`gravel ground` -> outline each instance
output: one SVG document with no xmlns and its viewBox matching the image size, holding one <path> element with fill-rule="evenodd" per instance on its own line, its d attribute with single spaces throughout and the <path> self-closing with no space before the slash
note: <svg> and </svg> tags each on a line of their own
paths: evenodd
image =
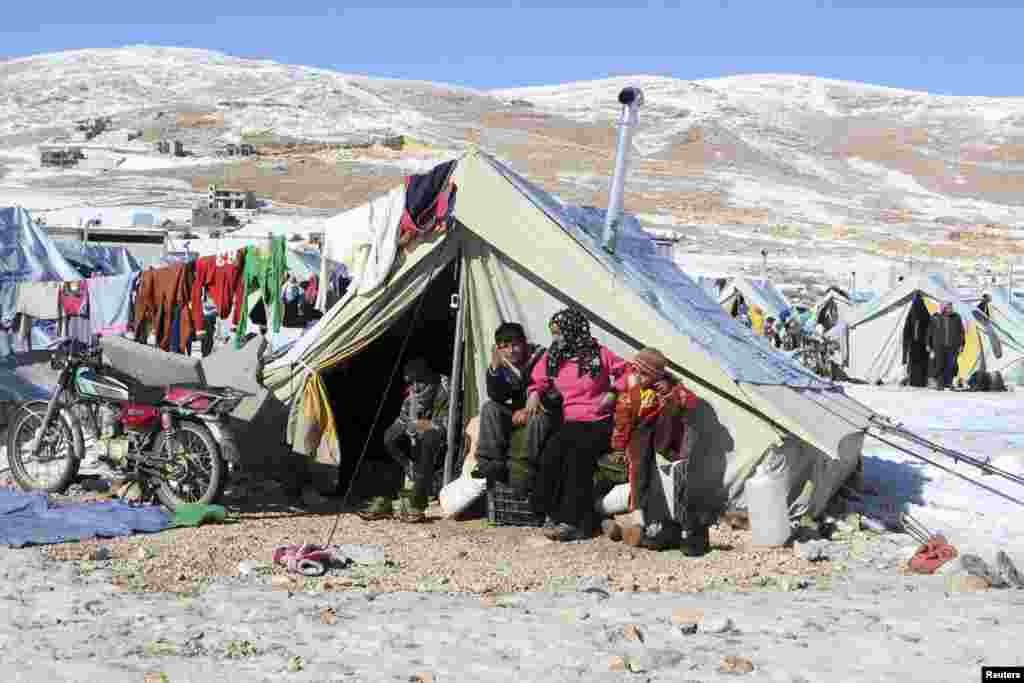
<svg viewBox="0 0 1024 683">
<path fill-rule="evenodd" d="M 649 552 L 599 538 L 563 545 L 546 540 L 537 530 L 491 526 L 482 521 L 442 521 L 434 507 L 428 524 L 408 525 L 393 521 L 366 522 L 351 513 L 336 517 L 330 500 L 305 511 L 263 491 L 258 507 L 231 492 L 228 523 L 137 536 L 16 550 L 0 549 L 0 659 L 15 680 L 180 682 L 221 680 L 382 681 L 723 681 L 746 675 L 750 680 L 783 682 L 908 680 L 955 681 L 978 679 L 981 665 L 1021 664 L 1016 634 L 1024 627 L 1024 593 L 1016 590 L 983 590 L 959 576 L 910 576 L 901 569 L 917 545 L 908 536 L 864 530 L 850 517 L 837 518 L 830 537 L 767 550 L 750 547 L 750 533 L 722 523 L 712 529 L 713 552 L 703 558 L 686 558 L 677 551 Z M 269 565 L 272 548 L 284 543 L 324 542 L 337 520 L 334 543 L 354 544 L 362 558 L 321 578 L 294 578 Z"/>
<path fill-rule="evenodd" d="M 981 665 L 1021 664 L 1017 634 L 1024 628 L 1024 592 L 1008 591 L 946 595 L 941 577 L 903 577 L 868 569 L 838 577 L 827 590 L 679 593 L 627 593 L 604 589 L 599 578 L 585 583 L 587 588 L 477 596 L 445 591 L 381 593 L 363 589 L 341 593 L 299 589 L 273 590 L 259 582 L 215 584 L 194 595 L 127 592 L 111 585 L 119 573 L 117 562 L 99 562 L 86 574 L 74 563 L 54 563 L 37 550 L 0 550 L 0 656 L 9 680 L 170 682 L 193 681 L 566 681 L 727 681 L 743 675 L 749 680 L 800 683 L 821 680 L 864 681 L 895 680 L 946 681 L 978 680 Z"/>
<path fill-rule="evenodd" d="M 227 499 L 231 516 L 226 524 L 169 530 L 156 534 L 49 546 L 44 550 L 49 559 L 77 562 L 86 569 L 99 548 L 109 553 L 118 568 L 113 581 L 140 591 L 195 592 L 205 584 L 237 576 L 242 561 L 270 562 L 275 546 L 302 543 L 324 544 L 337 522 L 332 544 L 382 545 L 388 566 L 353 568 L 329 580 L 331 589 L 365 588 L 382 592 L 426 590 L 485 593 L 559 589 L 587 576 L 603 576 L 612 590 L 694 592 L 724 587 L 746 590 L 826 583 L 835 575 L 860 565 L 893 569 L 899 562 L 894 553 L 911 541 L 906 537 L 859 532 L 830 543 L 832 549 L 824 560 L 802 560 L 791 547 L 765 549 L 752 547 L 749 531 L 733 529 L 725 522 L 711 528 L 712 553 L 702 558 L 689 558 L 674 550 L 654 552 L 611 541 L 603 537 L 560 545 L 543 537 L 538 529 L 491 526 L 486 520 L 456 521 L 442 519 L 436 505 L 428 510 L 429 523 L 412 525 L 390 520 L 368 522 L 349 512 L 337 517 L 332 501 L 304 510 L 289 506 L 287 499 L 270 497 L 261 500 L 262 511 L 245 511 L 255 507 Z M 270 574 L 284 575 L 284 568 L 274 568 Z"/>
</svg>

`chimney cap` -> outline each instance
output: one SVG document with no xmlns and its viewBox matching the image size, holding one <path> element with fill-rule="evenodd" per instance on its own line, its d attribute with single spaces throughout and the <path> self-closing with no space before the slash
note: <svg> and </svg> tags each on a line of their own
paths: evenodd
<svg viewBox="0 0 1024 683">
<path fill-rule="evenodd" d="M 618 97 L 619 102 L 624 106 L 632 105 L 635 101 L 638 105 L 643 104 L 643 93 L 638 87 L 626 87 L 621 90 Z"/>
</svg>

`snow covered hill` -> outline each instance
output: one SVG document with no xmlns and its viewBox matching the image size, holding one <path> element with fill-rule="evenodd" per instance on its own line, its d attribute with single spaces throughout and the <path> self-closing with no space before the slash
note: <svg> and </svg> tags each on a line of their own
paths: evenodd
<svg viewBox="0 0 1024 683">
<path fill-rule="evenodd" d="M 540 110 L 590 124 L 613 121 L 619 109 L 613 94 L 628 84 L 643 88 L 647 100 L 635 145 L 643 155 L 677 162 L 684 173 L 697 168 L 737 205 L 768 208 L 774 215 L 799 222 L 889 224 L 946 219 L 946 223 L 1018 223 L 1024 174 L 1024 98 L 952 97 L 802 76 L 765 74 L 690 81 L 651 76 L 628 77 L 544 87 L 497 91 L 506 101 L 529 102 Z"/>
<path fill-rule="evenodd" d="M 205 182 L 231 177 L 254 187 L 261 196 L 294 206 L 341 208 L 363 200 L 399 175 L 475 144 L 499 155 L 547 189 L 577 203 L 604 204 L 612 165 L 618 90 L 627 85 L 641 86 L 646 96 L 627 187 L 626 208 L 650 224 L 682 230 L 694 239 L 686 253 L 756 256 L 764 244 L 799 261 L 829 248 L 843 262 L 849 249 L 903 259 L 934 259 L 960 265 L 1021 256 L 1021 199 L 1024 195 L 1024 98 L 949 97 L 797 75 L 759 74 L 704 80 L 641 76 L 487 92 L 435 83 L 383 79 L 233 57 L 205 50 L 135 46 L 123 48 L 79 50 L 0 62 L 0 185 L 46 193 L 58 188 L 62 192 L 184 206 Z M 74 134 L 76 120 L 111 116 L 113 129 L 89 142 L 120 156 L 114 162 L 58 175 L 38 168 L 37 144 Z M 265 145 L 258 158 L 230 177 L 231 163 L 214 155 L 220 145 L 247 139 Z M 393 153 L 362 153 L 359 146 L 394 135 L 406 135 L 420 146 Z M 193 156 L 183 161 L 154 155 L 154 140 L 180 138 Z M 345 145 L 344 154 L 315 145 Z M 296 142 L 314 145 L 304 151 L 287 147 Z"/>
<path fill-rule="evenodd" d="M 436 121 L 431 114 L 442 113 L 445 99 L 488 98 L 474 91 L 419 82 L 396 81 L 341 74 L 325 70 L 231 57 L 217 52 L 194 49 L 139 46 L 116 49 L 88 49 L 35 56 L 0 63 L 0 81 L 5 85 L 0 96 L 0 136 L 71 126 L 76 120 L 101 116 L 116 116 L 162 109 L 222 113 L 224 129 L 238 134 L 269 131 L 277 136 L 319 141 L 346 140 L 363 133 L 413 134 L 443 123 L 443 115 Z"/>
</svg>

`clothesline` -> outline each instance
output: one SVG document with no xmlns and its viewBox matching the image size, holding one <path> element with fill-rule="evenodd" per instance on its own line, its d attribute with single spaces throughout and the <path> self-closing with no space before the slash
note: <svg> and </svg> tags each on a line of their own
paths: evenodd
<svg viewBox="0 0 1024 683">
<path fill-rule="evenodd" d="M 152 332 L 157 344 L 165 350 L 189 354 L 193 340 L 203 337 L 205 353 L 212 343 L 217 318 L 235 324 L 235 339 L 239 344 L 247 333 L 250 312 L 261 300 L 267 312 L 266 324 L 276 333 L 280 331 L 284 316 L 284 304 L 302 306 L 297 293 L 305 294 L 302 301 L 315 301 L 315 292 L 303 291 L 289 278 L 284 237 L 271 238 L 269 246 L 247 246 L 232 253 L 204 256 L 182 263 L 161 265 L 125 275 L 95 275 L 90 278 L 71 281 L 23 282 L 4 289 L 6 300 L 0 302 L 0 334 L 15 334 L 27 351 L 31 349 L 31 330 L 36 320 L 58 320 L 58 334 L 89 345 L 95 335 L 130 335 L 144 344 Z M 316 284 L 314 275 L 307 280 L 306 289 Z M 214 316 L 207 314 L 211 303 Z"/>
</svg>

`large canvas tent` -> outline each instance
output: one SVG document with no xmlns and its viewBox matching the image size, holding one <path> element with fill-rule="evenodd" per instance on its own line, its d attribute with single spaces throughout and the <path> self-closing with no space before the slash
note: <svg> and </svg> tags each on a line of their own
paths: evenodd
<svg viewBox="0 0 1024 683">
<path fill-rule="evenodd" d="M 634 219 L 623 221 L 615 258 L 598 247 L 603 211 L 566 205 L 528 182 L 495 159 L 477 151 L 459 160 L 452 179 L 458 188 L 454 228 L 402 251 L 385 285 L 367 295 L 348 293 L 284 355 L 264 368 L 264 384 L 284 402 L 292 402 L 287 438 L 295 451 L 308 453 L 337 428 L 343 460 L 358 458 L 394 367 L 424 348 L 437 344 L 442 363 L 455 345 L 441 338 L 462 327 L 466 349 L 456 381 L 463 380 L 463 421 L 478 412 L 495 327 L 504 320 L 522 322 L 530 338 L 546 343 L 548 319 L 559 309 L 573 304 L 589 314 L 596 338 L 624 357 L 645 346 L 658 347 L 701 400 L 695 419 L 700 433 L 702 458 L 694 488 L 703 494 L 733 500 L 741 495 L 744 482 L 769 449 L 783 450 L 791 463 L 790 499 L 800 498 L 814 515 L 821 513 L 832 494 L 858 464 L 870 411 L 779 353 L 757 342 L 751 333 L 727 316 L 719 304 L 668 260 L 657 256 L 651 242 Z M 462 322 L 444 319 L 452 294 L 460 293 Z M 419 310 L 429 326 L 416 322 Z"/>
<path fill-rule="evenodd" d="M 967 382 L 972 374 L 980 370 L 1001 371 L 1019 362 L 1024 353 L 1020 340 L 998 321 L 994 323 L 963 302 L 939 275 L 933 273 L 908 276 L 900 285 L 881 297 L 857 308 L 845 328 L 847 356 L 843 362 L 848 375 L 867 382 L 888 384 L 901 382 L 907 374 L 903 362 L 903 330 L 914 296 L 919 293 L 931 313 L 937 312 L 944 301 L 951 301 L 965 326 L 966 338 L 965 348 L 958 358 L 958 379 Z"/>
<path fill-rule="evenodd" d="M 742 296 L 748 306 L 758 305 L 764 313 L 765 317 L 772 317 L 779 321 L 782 313 L 791 307 L 785 296 L 768 280 L 743 277 L 736 277 L 722 290 L 719 296 L 719 302 L 725 310 L 730 311 L 737 298 Z"/>
</svg>

